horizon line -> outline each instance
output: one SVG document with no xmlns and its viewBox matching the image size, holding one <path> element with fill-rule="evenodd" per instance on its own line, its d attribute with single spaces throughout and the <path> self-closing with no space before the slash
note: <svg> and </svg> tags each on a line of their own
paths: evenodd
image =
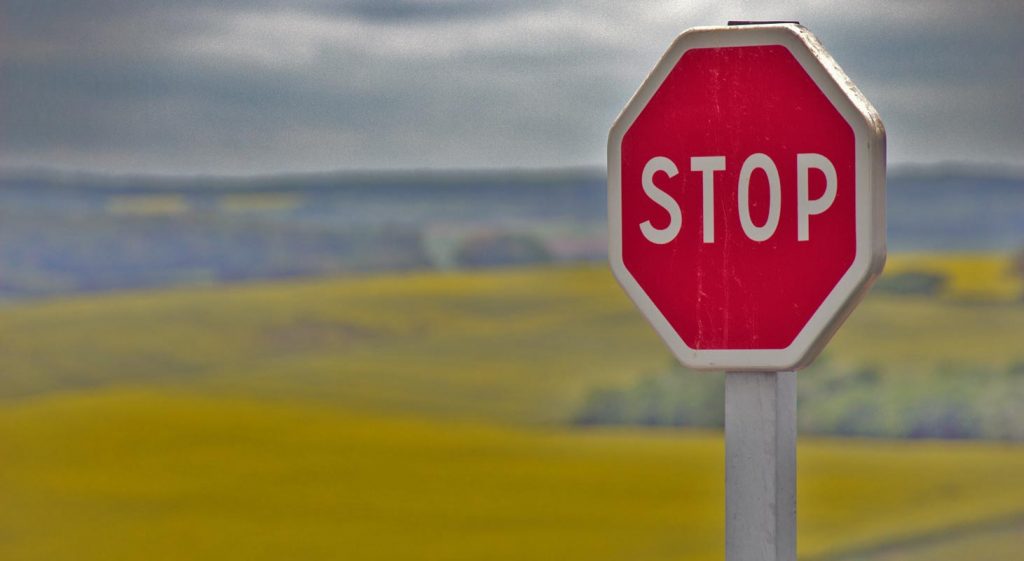
<svg viewBox="0 0 1024 561">
<path fill-rule="evenodd" d="M 342 168 L 318 170 L 285 170 L 246 174 L 241 173 L 191 172 L 176 173 L 133 171 L 125 172 L 42 166 L 16 166 L 0 166 L 0 180 L 24 178 L 42 178 L 69 181 L 87 179 L 110 179 L 119 181 L 146 180 L 159 182 L 168 181 L 208 181 L 221 182 L 319 178 L 334 177 L 365 178 L 389 178 L 423 176 L 435 179 L 481 176 L 493 177 L 502 174 L 520 176 L 606 175 L 606 168 L 600 165 L 530 166 L 406 167 L 384 168 Z M 924 175 L 952 175 L 959 174 L 997 178 L 1024 179 L 1024 164 L 949 161 L 945 162 L 921 163 L 906 162 L 890 165 L 887 172 L 905 176 Z"/>
</svg>

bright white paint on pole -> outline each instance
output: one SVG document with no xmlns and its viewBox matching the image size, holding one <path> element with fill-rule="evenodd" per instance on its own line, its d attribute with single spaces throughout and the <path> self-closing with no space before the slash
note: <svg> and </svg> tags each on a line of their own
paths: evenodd
<svg viewBox="0 0 1024 561">
<path fill-rule="evenodd" d="M 725 406 L 726 474 L 726 561 L 796 561 L 796 392 L 797 380 L 795 372 L 763 373 L 727 373 L 726 378 Z"/>
</svg>

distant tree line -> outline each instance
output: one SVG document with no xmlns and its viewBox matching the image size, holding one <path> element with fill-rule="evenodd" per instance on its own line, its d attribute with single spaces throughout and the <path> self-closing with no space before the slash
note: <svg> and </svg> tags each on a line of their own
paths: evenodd
<svg viewBox="0 0 1024 561">
<path fill-rule="evenodd" d="M 1024 280 L 1024 246 L 1019 250 L 1018 250 L 1013 260 L 1014 271 Z"/>
<path fill-rule="evenodd" d="M 163 216 L 116 216 L 99 213 L 63 214 L 53 217 L 0 212 L 0 294 L 10 297 L 37 296 L 60 293 L 138 288 L 188 282 L 226 282 L 263 278 L 268 279 L 362 271 L 418 269 L 429 267 L 419 230 L 411 228 L 327 228 L 303 223 L 265 222 L 210 213 L 193 213 Z"/>
<path fill-rule="evenodd" d="M 798 389 L 800 432 L 806 434 L 893 438 L 983 439 L 1024 441 L 1024 363 L 1019 363 L 1002 370 L 971 364 L 949 365 L 929 375 L 925 380 L 885 374 L 875 367 L 839 368 L 824 357 L 800 375 Z M 596 389 L 586 398 L 573 421 L 580 425 L 617 425 L 719 428 L 723 426 L 724 400 L 724 376 L 691 371 L 673 364 L 662 371 L 645 377 L 630 387 Z"/>
<path fill-rule="evenodd" d="M 538 236 L 520 232 L 482 232 L 463 239 L 455 252 L 455 261 L 458 266 L 468 268 L 537 264 L 550 262 L 553 258 L 550 252 Z"/>
<path fill-rule="evenodd" d="M 13 298 L 152 287 L 177 284 L 223 282 L 369 272 L 423 270 L 439 266 L 428 250 L 422 225 L 396 224 L 367 225 L 266 218 L 201 211 L 150 215 L 109 213 L 103 210 L 18 212 L 0 209 L 0 297 Z M 554 258 L 540 235 L 525 231 L 505 231 L 481 227 L 451 240 L 449 267 L 468 268 L 527 265 L 550 262 Z"/>
</svg>

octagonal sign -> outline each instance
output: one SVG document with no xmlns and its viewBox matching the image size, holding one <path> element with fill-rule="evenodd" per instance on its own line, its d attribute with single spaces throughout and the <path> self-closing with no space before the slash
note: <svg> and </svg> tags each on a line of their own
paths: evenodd
<svg viewBox="0 0 1024 561">
<path fill-rule="evenodd" d="M 735 370 L 783 370 L 799 368 L 811 362 L 879 274 L 885 261 L 884 200 L 885 178 L 885 132 L 876 112 L 809 31 L 795 23 L 690 29 L 677 38 L 611 127 L 608 144 L 610 259 L 615 277 L 683 364 L 698 369 Z"/>
</svg>

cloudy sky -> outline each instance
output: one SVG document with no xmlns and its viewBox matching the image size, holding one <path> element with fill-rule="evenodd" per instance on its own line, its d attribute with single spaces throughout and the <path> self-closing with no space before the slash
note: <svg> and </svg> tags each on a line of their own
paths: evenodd
<svg viewBox="0 0 1024 561">
<path fill-rule="evenodd" d="M 675 35 L 692 26 L 721 24 L 730 19 L 797 19 L 811 29 L 877 107 L 889 131 L 889 162 L 904 164 L 951 163 L 1021 165 L 1024 147 L 1024 2 L 897 1 L 793 2 L 768 3 L 660 1 L 454 0 L 218 0 L 0 0 L 0 167 L 50 167 L 108 172 L 251 174 L 273 172 L 352 169 L 603 166 L 607 128 Z"/>
</svg>

